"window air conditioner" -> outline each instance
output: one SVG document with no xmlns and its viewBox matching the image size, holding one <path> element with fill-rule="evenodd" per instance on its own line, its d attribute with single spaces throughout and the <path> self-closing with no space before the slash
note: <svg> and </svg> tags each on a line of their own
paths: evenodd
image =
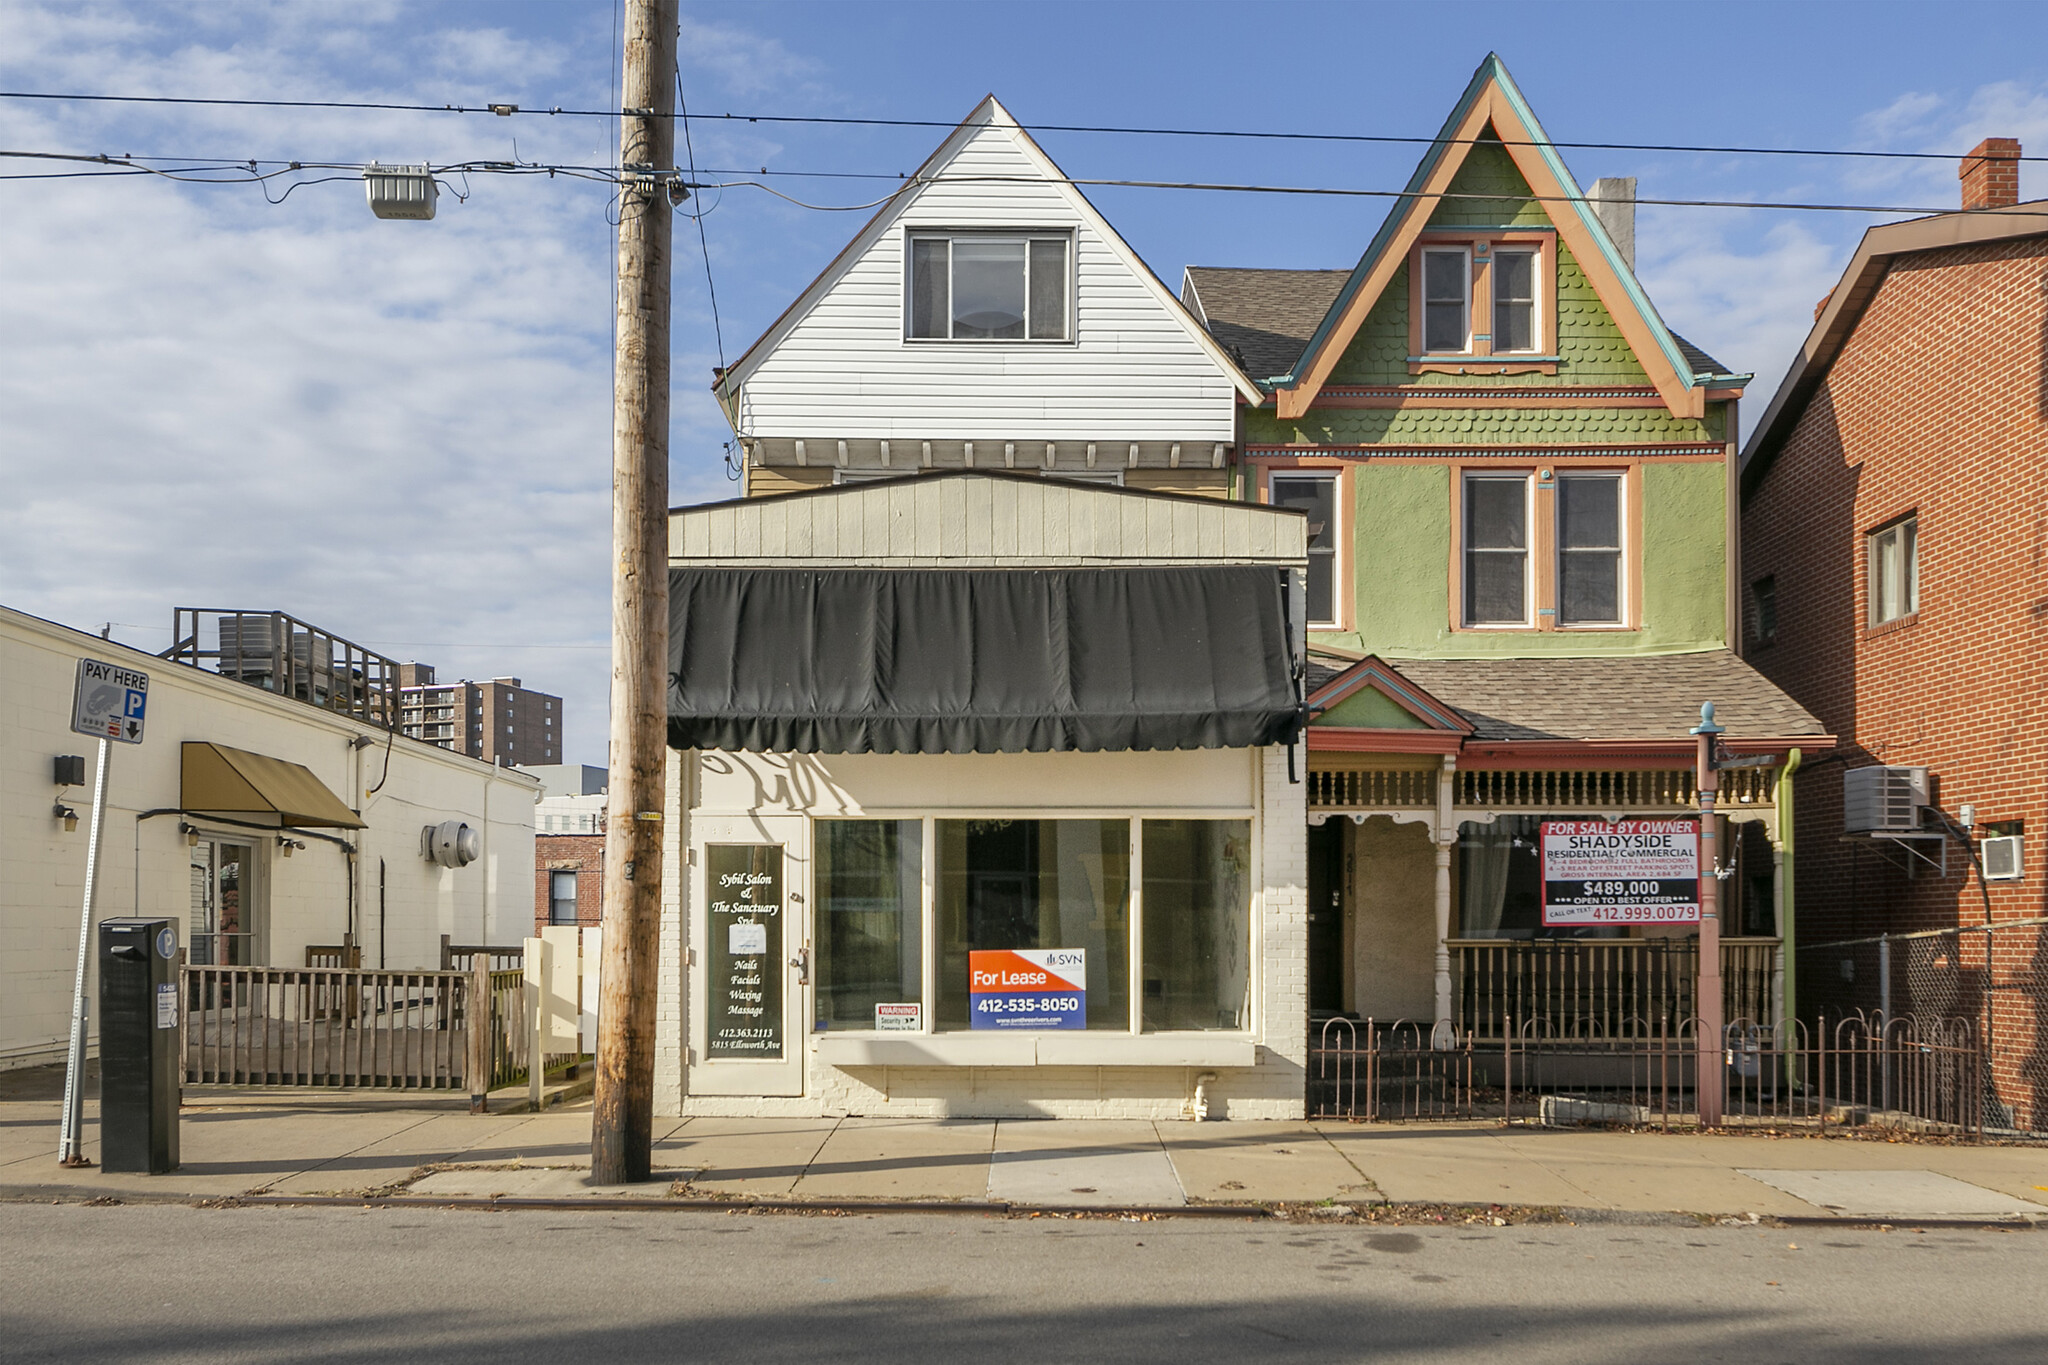
<svg viewBox="0 0 2048 1365">
<path fill-rule="evenodd" d="M 1929 776 L 1927 767 L 1873 766 L 1847 771 L 1844 775 L 1844 830 L 1848 833 L 1909 833 L 1921 830 L 1920 811 L 1929 801 Z"/>
<path fill-rule="evenodd" d="M 2011 881 L 2021 879 L 2023 873 L 2022 836 L 1987 837 L 1981 841 L 1979 849 L 1984 881 Z"/>
</svg>

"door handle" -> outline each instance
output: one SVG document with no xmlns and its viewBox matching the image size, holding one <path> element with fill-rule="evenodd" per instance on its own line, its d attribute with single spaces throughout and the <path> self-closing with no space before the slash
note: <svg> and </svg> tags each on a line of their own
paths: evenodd
<svg viewBox="0 0 2048 1365">
<path fill-rule="evenodd" d="M 798 950 L 797 956 L 789 959 L 789 965 L 796 967 L 799 972 L 799 985 L 809 985 L 809 948 L 805 947 Z"/>
</svg>

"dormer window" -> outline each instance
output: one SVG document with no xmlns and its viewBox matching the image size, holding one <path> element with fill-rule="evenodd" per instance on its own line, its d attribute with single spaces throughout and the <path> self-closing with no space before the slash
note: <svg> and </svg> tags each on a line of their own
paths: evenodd
<svg viewBox="0 0 2048 1365">
<path fill-rule="evenodd" d="M 917 232 L 909 236 L 906 337 L 912 340 L 959 341 L 1065 341 L 1070 337 L 1071 238 L 1065 235 Z"/>
<path fill-rule="evenodd" d="M 1433 227 L 1410 254 L 1410 372 L 1492 373 L 1505 372 L 1555 372 L 1557 362 L 1555 318 L 1557 247 L 1554 232 L 1532 229 L 1462 230 Z"/>
<path fill-rule="evenodd" d="M 1430 249 L 1422 252 L 1425 347 L 1426 351 L 1463 353 L 1469 349 L 1469 299 L 1470 255 L 1466 249 Z"/>
</svg>

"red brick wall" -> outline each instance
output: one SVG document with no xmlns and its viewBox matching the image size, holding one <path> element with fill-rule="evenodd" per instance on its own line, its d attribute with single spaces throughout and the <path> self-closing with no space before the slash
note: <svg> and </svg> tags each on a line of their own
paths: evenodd
<svg viewBox="0 0 2048 1365">
<path fill-rule="evenodd" d="M 577 870 L 578 924 L 597 927 L 602 921 L 602 868 L 605 837 L 601 834 L 589 835 L 536 834 L 535 839 L 536 912 L 535 919 L 536 929 L 549 924 L 551 872 L 557 870 Z"/>
<path fill-rule="evenodd" d="M 2025 879 L 1989 885 L 1995 921 L 2048 914 L 2048 440 L 2048 240 L 1930 251 L 1897 261 L 1743 514 L 1747 658 L 1816 714 L 1843 743 L 1797 780 L 1797 935 L 1807 943 L 1984 921 L 1980 887 L 1959 847 L 1949 846 L 1950 875 L 1907 875 L 1841 835 L 1844 769 L 1878 762 L 1929 766 L 1947 812 L 1971 803 L 1980 822 L 2025 821 Z M 1869 628 L 1864 533 L 1910 510 L 1918 512 L 1919 612 L 1903 620 Z M 2042 1055 L 2029 988 L 2000 992 L 2000 1053 L 2025 1038 L 2024 1052 Z M 2038 933 L 2002 935 L 1995 980 L 2031 981 Z M 1768 574 L 1777 582 L 1776 642 L 1756 643 L 1750 584 Z M 1800 984 L 1802 1012 L 1843 989 L 1818 955 L 1806 954 Z M 1964 957 L 1982 971 L 1981 949 L 1967 939 Z"/>
</svg>

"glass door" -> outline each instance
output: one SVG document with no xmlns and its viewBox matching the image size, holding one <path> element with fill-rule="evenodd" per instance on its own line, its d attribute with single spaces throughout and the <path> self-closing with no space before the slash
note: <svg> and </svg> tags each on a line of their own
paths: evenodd
<svg viewBox="0 0 2048 1365">
<path fill-rule="evenodd" d="M 204 838 L 189 846 L 190 908 L 188 935 L 189 962 L 195 965 L 254 966 L 261 962 L 259 937 L 262 927 L 252 845 Z"/>
<path fill-rule="evenodd" d="M 812 955 L 808 909 L 809 823 L 802 817 L 698 818 L 693 836 L 690 929 L 692 937 L 692 1060 L 687 1079 L 689 1093 L 707 1095 L 790 1096 L 803 1094 Z"/>
</svg>

